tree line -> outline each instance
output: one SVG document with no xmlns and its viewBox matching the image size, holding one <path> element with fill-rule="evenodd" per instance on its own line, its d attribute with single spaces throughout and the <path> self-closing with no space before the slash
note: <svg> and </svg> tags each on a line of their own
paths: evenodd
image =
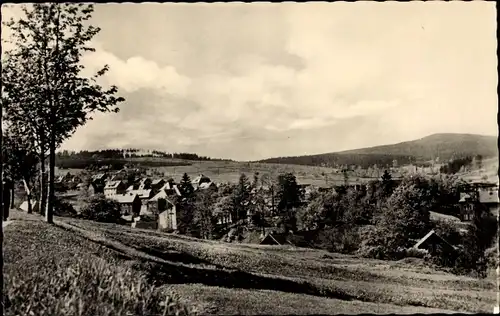
<svg viewBox="0 0 500 316">
<path fill-rule="evenodd" d="M 56 153 L 57 157 L 61 159 L 89 159 L 93 158 L 102 159 L 119 159 L 124 158 L 155 157 L 199 161 L 231 161 L 228 159 L 220 159 L 207 156 L 203 156 L 193 153 L 171 153 L 155 150 L 144 152 L 139 149 L 130 148 L 128 149 L 109 149 L 90 151 L 85 150 L 79 151 L 72 151 L 64 150 Z"/>
</svg>

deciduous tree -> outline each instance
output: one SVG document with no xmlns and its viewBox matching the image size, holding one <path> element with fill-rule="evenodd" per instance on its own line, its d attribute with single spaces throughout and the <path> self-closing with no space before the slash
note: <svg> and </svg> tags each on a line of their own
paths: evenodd
<svg viewBox="0 0 500 316">
<path fill-rule="evenodd" d="M 62 141 L 72 135 L 77 128 L 87 122 L 95 111 L 105 112 L 118 111 L 117 105 L 125 99 L 115 96 L 118 88 L 113 86 L 106 90 L 95 80 L 104 75 L 109 69 L 107 64 L 92 77 L 85 76 L 81 71 L 85 68 L 80 61 L 83 53 L 96 51 L 87 45 L 100 30 L 87 22 L 92 16 L 93 6 L 89 4 L 57 3 L 38 3 L 23 7 L 24 17 L 9 21 L 5 25 L 11 29 L 13 34 L 11 39 L 14 48 L 5 53 L 6 60 L 1 62 L 6 73 L 1 76 L 6 91 L 2 94 L 5 104 L 7 119 L 19 129 L 23 129 L 37 140 L 42 163 L 48 150 L 49 156 L 49 183 L 47 207 L 45 212 L 47 221 L 52 223 L 52 215 L 54 198 L 55 162 L 55 150 Z"/>
</svg>

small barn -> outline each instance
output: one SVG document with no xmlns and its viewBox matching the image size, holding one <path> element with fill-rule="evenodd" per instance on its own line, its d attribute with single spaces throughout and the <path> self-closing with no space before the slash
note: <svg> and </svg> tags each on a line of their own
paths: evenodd
<svg viewBox="0 0 500 316">
<path fill-rule="evenodd" d="M 288 240 L 288 238 L 287 234 L 270 233 L 266 233 L 263 237 L 260 243 L 262 245 L 289 245 L 294 246 L 294 244 Z"/>
<path fill-rule="evenodd" d="M 455 253 L 455 247 L 442 238 L 433 230 L 432 230 L 422 238 L 415 244 L 413 248 L 417 249 L 426 250 L 433 255 L 440 252 Z"/>
</svg>

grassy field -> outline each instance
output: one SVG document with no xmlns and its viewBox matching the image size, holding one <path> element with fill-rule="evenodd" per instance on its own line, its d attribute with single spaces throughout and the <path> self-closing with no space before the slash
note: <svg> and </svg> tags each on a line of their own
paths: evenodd
<svg viewBox="0 0 500 316">
<path fill-rule="evenodd" d="M 46 224 L 37 216 L 24 214 L 14 211 L 11 217 L 13 221 L 4 228 L 4 275 L 5 279 L 4 290 L 6 301 L 5 315 L 83 315 L 87 316 L 102 315 L 184 315 L 194 314 L 193 306 L 188 302 L 182 302 L 166 287 L 153 287 L 148 284 L 146 277 L 132 268 L 135 261 L 124 256 L 120 256 L 117 252 L 57 226 Z"/>
<path fill-rule="evenodd" d="M 209 177 L 216 182 L 227 182 L 236 183 L 243 172 L 250 177 L 256 172 L 261 175 L 268 175 L 276 178 L 280 173 L 291 172 L 295 174 L 299 182 L 320 186 L 339 185 L 344 183 L 344 175 L 335 168 L 300 165 L 293 165 L 266 163 L 254 163 L 223 161 L 190 161 L 191 165 L 181 166 L 174 166 L 152 167 L 148 169 L 155 170 L 179 181 L 185 172 L 193 178 L 201 173 Z M 466 180 L 484 181 L 483 177 L 487 177 L 486 181 L 495 182 L 498 180 L 497 172 L 498 170 L 498 159 L 493 158 L 484 160 L 482 169 L 456 175 Z M 364 170 L 359 173 L 350 171 L 348 181 L 350 183 L 362 183 L 377 179 L 381 176 L 382 172 L 381 170 L 378 175 L 374 172 L 368 176 Z M 55 172 L 60 175 L 70 172 L 75 175 L 82 171 L 80 169 L 59 169 Z M 426 168 L 424 172 L 435 172 L 439 171 L 440 164 L 436 164 L 433 168 Z M 414 172 L 415 168 L 406 166 L 400 168 L 401 171 Z"/>
<path fill-rule="evenodd" d="M 94 246 L 88 246 L 98 256 L 113 256 L 130 263 L 145 275 L 149 283 L 182 297 L 205 314 L 323 314 L 390 313 L 491 312 L 495 302 L 495 285 L 493 276 L 484 280 L 455 275 L 434 269 L 415 259 L 391 262 L 365 259 L 308 249 L 223 243 L 214 241 L 203 241 L 181 236 L 114 225 L 57 217 L 58 225 L 66 227 L 61 233 L 81 236 L 87 240 L 84 244 L 92 245 L 88 240 L 95 241 Z M 19 229 L 18 223 L 14 222 L 6 228 L 6 252 L 13 251 L 9 242 L 9 234 Z M 37 229 L 44 229 L 44 223 L 36 223 Z M 31 252 L 28 246 L 26 250 L 15 248 L 19 252 Z"/>
</svg>

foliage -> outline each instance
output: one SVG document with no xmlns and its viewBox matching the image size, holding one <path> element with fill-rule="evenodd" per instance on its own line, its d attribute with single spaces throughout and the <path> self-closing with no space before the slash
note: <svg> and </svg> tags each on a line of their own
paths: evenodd
<svg viewBox="0 0 500 316">
<path fill-rule="evenodd" d="M 119 158 L 111 158 L 101 159 L 93 157 L 76 158 L 70 157 L 56 157 L 56 166 L 61 168 L 72 169 L 79 169 L 94 168 L 94 169 L 106 166 L 112 166 L 112 170 L 119 170 L 129 162 L 129 159 Z M 172 161 L 163 159 L 161 160 L 157 160 L 141 159 L 134 162 L 141 167 L 158 167 L 181 166 L 187 166 L 192 164 L 187 162 L 177 161 Z"/>
<path fill-rule="evenodd" d="M 72 204 L 60 198 L 56 198 L 54 202 L 54 215 L 56 216 L 77 217 L 78 215 L 75 209 Z"/>
<path fill-rule="evenodd" d="M 212 192 L 206 191 L 198 191 L 195 196 L 193 221 L 194 222 L 190 223 L 193 231 L 196 237 L 206 239 L 211 239 L 214 232 L 216 222 L 216 218 L 213 212 L 213 206 L 217 197 Z"/>
<path fill-rule="evenodd" d="M 118 223 L 121 217 L 121 209 L 120 204 L 116 201 L 107 198 L 102 194 L 98 194 L 98 195 L 91 197 L 87 203 L 82 209 L 80 215 L 82 218 L 99 222 Z"/>
<path fill-rule="evenodd" d="M 401 254 L 404 249 L 412 246 L 414 242 L 428 233 L 431 227 L 427 188 L 425 184 L 421 183 L 422 179 L 410 179 L 399 186 L 387 200 L 381 213 L 377 218 L 376 227 L 376 232 L 372 234 L 367 242 L 367 246 L 375 247 L 376 251 L 372 253 L 380 259 L 396 259 L 401 257 Z"/>
<path fill-rule="evenodd" d="M 52 222 L 52 213 L 55 196 L 54 186 L 55 150 L 62 142 L 73 134 L 78 127 L 86 123 L 94 112 L 117 112 L 119 103 L 125 99 L 115 96 L 118 90 L 115 85 L 105 89 L 97 83 L 97 79 L 105 74 L 110 68 L 106 65 L 89 78 L 82 73 L 85 68 L 81 63 L 82 54 L 96 51 L 87 45 L 100 30 L 88 23 L 93 11 L 93 5 L 66 3 L 37 3 L 22 7 L 24 16 L 4 23 L 12 30 L 11 42 L 14 48 L 4 53 L 5 58 L 2 62 L 2 82 L 3 86 L 2 101 L 6 116 L 11 126 L 19 134 L 33 135 L 32 143 L 37 145 L 42 164 L 47 149 L 49 153 L 49 185 L 46 217 L 48 222 Z M 41 183 L 42 189 L 45 183 Z"/>
<path fill-rule="evenodd" d="M 234 188 L 232 194 L 232 202 L 233 206 L 232 213 L 232 217 L 235 222 L 242 219 L 246 219 L 247 214 L 251 212 L 253 207 L 251 199 L 252 186 L 247 176 L 243 173 L 242 173 L 237 184 Z"/>
<path fill-rule="evenodd" d="M 440 172 L 446 174 L 454 174 L 459 172 L 462 168 L 471 166 L 473 159 L 471 156 L 467 156 L 467 157 L 455 159 L 444 165 L 440 167 Z"/>
<path fill-rule="evenodd" d="M 359 247 L 361 241 L 360 236 L 356 228 L 350 225 L 338 225 L 338 226 L 323 230 L 319 232 L 316 238 L 315 245 L 320 248 L 325 249 L 331 252 L 336 252 L 348 254 L 354 253 Z"/>
</svg>

